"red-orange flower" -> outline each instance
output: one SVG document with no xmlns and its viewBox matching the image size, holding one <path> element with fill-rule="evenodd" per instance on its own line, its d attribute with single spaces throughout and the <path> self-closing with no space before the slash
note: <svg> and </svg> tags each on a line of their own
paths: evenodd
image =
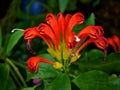
<svg viewBox="0 0 120 90">
<path fill-rule="evenodd" d="M 108 44 L 112 46 L 115 52 L 116 52 L 120 51 L 120 40 L 118 36 L 114 35 L 112 37 L 108 38 L 107 37 L 108 43 Z"/>
<path fill-rule="evenodd" d="M 60 37 L 62 33 L 62 37 L 63 41 L 68 42 L 66 41 L 68 36 L 69 37 L 70 37 L 72 29 L 76 24 L 82 24 L 84 21 L 84 17 L 81 13 L 77 13 L 72 16 L 73 15 L 67 14 L 65 18 L 63 16 L 61 12 L 58 14 L 58 18 L 56 19 L 54 15 L 50 13 L 46 16 L 46 20 L 47 24 L 43 24 L 43 23 L 38 26 L 33 28 L 29 28 L 25 30 L 23 36 L 24 34 L 24 39 L 27 40 L 28 40 L 28 49 L 32 51 L 32 49 L 30 47 L 30 41 L 34 38 L 39 37 L 43 39 L 47 44 L 48 46 L 53 48 L 54 46 L 56 50 L 59 50 L 60 41 Z"/>
<path fill-rule="evenodd" d="M 42 23 L 35 27 L 26 29 L 24 32 L 24 39 L 28 41 L 28 45 L 27 43 L 28 48 L 32 53 L 33 51 L 30 47 L 30 41 L 34 38 L 39 37 L 43 39 L 46 43 L 48 45 L 48 49 L 47 49 L 49 53 L 59 61 L 63 66 L 66 65 L 70 65 L 70 63 L 76 61 L 79 57 L 80 56 L 79 53 L 85 46 L 91 43 L 95 43 L 96 46 L 101 49 L 105 51 L 105 53 L 108 45 L 107 40 L 104 36 L 104 31 L 102 27 L 100 26 L 88 26 L 83 29 L 77 34 L 74 32 L 72 30 L 75 25 L 84 23 L 84 16 L 83 14 L 79 12 L 74 14 L 75 15 L 68 14 L 64 17 L 62 13 L 60 12 L 56 18 L 52 13 L 48 13 L 46 17 L 46 23 Z M 37 64 L 33 64 L 34 68 L 32 70 L 29 66 L 29 69 L 34 71 L 35 70 L 39 67 L 38 66 Z M 69 59 L 71 60 L 69 62 L 65 62 L 62 60 L 66 60 Z M 41 62 L 38 60 L 34 60 L 34 62 Z M 69 66 L 64 66 L 67 67 Z M 35 59 L 37 59 L 36 57 Z"/>
<path fill-rule="evenodd" d="M 28 60 L 27 65 L 28 63 L 28 68 L 30 72 L 35 73 L 38 71 L 38 66 L 39 62 L 47 63 L 50 64 L 54 65 L 56 63 L 51 61 L 50 61 L 44 58 L 39 57 L 37 56 L 33 56 L 35 57 L 30 57 Z"/>
</svg>

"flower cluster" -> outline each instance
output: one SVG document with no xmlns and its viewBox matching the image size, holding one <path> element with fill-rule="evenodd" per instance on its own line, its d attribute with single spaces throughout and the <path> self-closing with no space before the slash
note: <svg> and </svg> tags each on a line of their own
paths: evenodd
<svg viewBox="0 0 120 90">
<path fill-rule="evenodd" d="M 65 71 L 66 71 L 71 63 L 76 61 L 80 56 L 80 51 L 86 46 L 91 43 L 95 43 L 95 44 L 98 48 L 104 50 L 105 52 L 108 46 L 107 40 L 104 36 L 104 31 L 102 27 L 100 26 L 88 26 L 81 30 L 80 31 L 80 32 L 76 34 L 76 33 L 72 31 L 73 27 L 78 24 L 83 24 L 85 21 L 84 16 L 83 14 L 79 12 L 74 14 L 75 15 L 68 14 L 64 17 L 62 13 L 60 12 L 59 14 L 58 12 L 57 19 L 53 14 L 49 13 L 47 14 L 46 19 L 46 23 L 42 23 L 37 26 L 32 28 L 28 28 L 25 30 L 24 31 L 24 39 L 27 40 L 27 46 L 31 53 L 35 54 L 34 50 L 30 47 L 30 43 L 32 40 L 33 39 L 37 37 L 42 38 L 48 46 L 48 48 L 47 50 L 49 54 L 53 56 L 56 60 L 58 62 L 53 62 L 49 60 L 37 56 L 29 58 L 28 61 L 28 68 L 31 72 L 35 73 L 38 69 L 38 63 L 41 62 L 48 63 L 54 65 L 54 67 L 60 68 Z"/>
</svg>

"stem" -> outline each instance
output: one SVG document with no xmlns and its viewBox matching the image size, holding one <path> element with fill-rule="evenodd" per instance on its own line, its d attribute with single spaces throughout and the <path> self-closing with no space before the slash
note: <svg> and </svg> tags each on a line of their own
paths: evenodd
<svg viewBox="0 0 120 90">
<path fill-rule="evenodd" d="M 24 65 L 17 62 L 13 60 L 11 60 L 14 64 L 24 69 L 26 69 L 28 68 Z"/>
<path fill-rule="evenodd" d="M 33 89 L 37 88 L 40 84 L 37 84 L 33 86 Z"/>
<path fill-rule="evenodd" d="M 9 63 L 16 73 L 25 87 L 27 87 L 27 85 L 24 79 L 18 69 L 13 63 L 10 59 L 6 58 L 6 62 Z"/>
<path fill-rule="evenodd" d="M 10 69 L 11 75 L 13 76 L 15 80 L 19 87 L 23 87 L 22 86 L 18 79 L 17 78 L 17 77 L 11 68 Z"/>
</svg>

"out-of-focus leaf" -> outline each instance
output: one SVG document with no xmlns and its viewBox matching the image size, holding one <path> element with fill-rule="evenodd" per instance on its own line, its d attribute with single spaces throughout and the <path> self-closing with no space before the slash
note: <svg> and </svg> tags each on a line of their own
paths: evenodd
<svg viewBox="0 0 120 90">
<path fill-rule="evenodd" d="M 109 77 L 109 75 L 108 74 L 101 71 L 95 71 L 97 70 L 86 72 L 81 74 L 72 81 L 81 89 L 79 90 L 120 90 L 120 79 L 115 78 L 111 77 L 113 78 Z"/>
<path fill-rule="evenodd" d="M 91 25 L 95 25 L 95 17 L 94 13 L 91 13 L 91 14 L 85 22 L 84 24 L 80 25 L 76 25 L 73 29 L 77 34 L 79 31 L 87 26 Z"/>
<path fill-rule="evenodd" d="M 50 10 L 51 9 L 55 10 L 57 8 L 58 10 L 57 5 L 58 7 L 57 0 L 46 0 L 47 5 L 50 5 L 48 6 Z M 45 8 L 44 5 L 43 7 Z M 53 10 L 53 12 L 54 12 L 54 11 Z"/>
<path fill-rule="evenodd" d="M 0 54 L 2 51 L 2 30 L 0 26 Z"/>
<path fill-rule="evenodd" d="M 27 80 L 38 78 L 47 79 L 51 78 L 55 78 L 59 73 L 52 65 L 44 63 L 40 63 L 39 66 L 39 68 L 38 73 L 33 74 L 33 73 L 27 71 Z M 47 58 L 46 59 L 54 61 L 54 57 L 53 59 L 49 54 L 43 54 L 39 56 L 43 57 Z"/>
<path fill-rule="evenodd" d="M 87 52 L 82 56 L 81 57 L 78 61 L 79 62 L 78 65 L 78 69 L 81 73 L 82 72 L 93 70 L 99 70 L 109 73 L 116 73 L 114 72 L 119 73 L 120 71 L 120 53 L 113 53 L 107 56 L 107 58 L 104 62 L 104 53 L 103 52 L 99 50 L 93 50 L 95 49 L 92 50 L 88 52 Z"/>
<path fill-rule="evenodd" d="M 2 29 L 0 27 L 0 50 L 2 46 Z"/>
<path fill-rule="evenodd" d="M 87 25 L 85 26 L 91 25 L 95 25 L 95 17 L 94 13 L 91 13 L 91 14 L 88 19 L 87 19 L 85 24 Z"/>
<path fill-rule="evenodd" d="M 8 82 L 9 72 L 9 66 L 6 64 L 0 64 L 0 90 L 6 90 L 6 87 Z M 11 83 L 10 81 L 9 83 Z"/>
<path fill-rule="evenodd" d="M 92 0 L 80 0 L 81 3 L 86 4 L 90 3 Z"/>
<path fill-rule="evenodd" d="M 59 74 L 57 78 L 51 82 L 48 86 L 46 86 L 44 90 L 71 90 L 71 87 L 70 80 L 67 74 L 63 73 Z"/>
<path fill-rule="evenodd" d="M 59 2 L 59 8 L 61 12 L 64 12 L 68 4 L 68 0 L 58 0 Z"/>
<path fill-rule="evenodd" d="M 71 4 L 71 1 L 69 0 L 66 10 L 73 11 L 77 9 L 77 6 L 76 5 L 78 0 L 74 0 Z"/>
<path fill-rule="evenodd" d="M 9 90 L 7 89 L 11 90 L 15 90 L 16 88 L 15 82 L 13 80 L 9 75 L 7 83 L 6 88 L 5 90 Z"/>
<path fill-rule="evenodd" d="M 10 53 L 10 52 L 17 43 L 22 36 L 23 32 L 21 31 L 17 31 L 13 33 L 12 32 L 10 39 L 9 39 L 6 51 L 7 54 Z"/>
<path fill-rule="evenodd" d="M 93 3 L 93 7 L 95 7 L 100 4 L 100 0 L 95 0 Z"/>
<path fill-rule="evenodd" d="M 20 90 L 34 90 L 34 88 L 30 87 L 28 88 L 24 88 Z"/>
</svg>

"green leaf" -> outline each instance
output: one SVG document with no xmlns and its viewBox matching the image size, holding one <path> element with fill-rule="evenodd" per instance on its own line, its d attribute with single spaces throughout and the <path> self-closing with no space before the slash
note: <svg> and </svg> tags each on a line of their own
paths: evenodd
<svg viewBox="0 0 120 90">
<path fill-rule="evenodd" d="M 59 74 L 58 70 L 55 69 L 52 65 L 44 63 L 40 63 L 39 66 L 39 68 L 38 73 L 33 74 L 33 73 L 27 71 L 27 80 L 38 78 L 44 79 L 48 79 L 57 77 L 58 73 Z M 48 54 L 41 54 L 40 56 L 44 58 L 44 57 L 49 60 L 54 61 L 55 61 L 54 58 L 53 58 Z"/>
<path fill-rule="evenodd" d="M 13 81 L 12 77 L 9 76 L 8 79 L 7 83 L 6 88 L 5 90 L 8 90 L 9 87 L 9 90 L 15 90 L 16 88 L 15 82 Z"/>
<path fill-rule="evenodd" d="M 93 70 L 99 70 L 109 73 L 114 73 L 112 72 L 120 73 L 120 53 L 111 53 L 111 54 L 107 56 L 107 60 L 104 61 L 103 57 L 104 59 L 104 53 L 102 51 L 93 49 L 93 50 L 90 51 L 85 53 L 86 54 L 82 55 L 78 61 L 79 63 L 78 64 L 78 68 L 79 72 L 83 72 Z"/>
<path fill-rule="evenodd" d="M 71 87 L 70 80 L 67 74 L 63 73 L 59 74 L 57 78 L 51 82 L 48 86 L 46 86 L 44 90 L 71 90 Z"/>
<path fill-rule="evenodd" d="M 10 52 L 17 43 L 22 36 L 23 32 L 24 31 L 17 31 L 13 33 L 12 34 L 8 42 L 6 53 L 9 54 Z"/>
<path fill-rule="evenodd" d="M 30 87 L 21 89 L 22 90 L 36 90 L 34 88 Z"/>
<path fill-rule="evenodd" d="M 0 90 L 6 90 L 6 86 L 8 82 L 9 72 L 9 66 L 6 64 L 0 64 Z M 9 81 L 9 83 L 10 83 L 10 82 Z"/>
<path fill-rule="evenodd" d="M 68 0 L 58 0 L 59 2 L 59 8 L 61 12 L 64 12 L 68 4 Z"/>
<path fill-rule="evenodd" d="M 108 74 L 101 71 L 95 71 L 97 70 L 86 72 L 81 74 L 72 81 L 81 89 L 79 90 L 120 90 L 120 79 L 115 78 L 111 77 L 113 78 L 109 77 L 109 75 Z"/>
<path fill-rule="evenodd" d="M 2 47 L 2 29 L 0 27 L 0 51 Z"/>
<path fill-rule="evenodd" d="M 87 25 L 85 26 L 91 25 L 95 25 L 95 17 L 94 13 L 91 13 L 91 14 L 88 19 L 87 19 L 85 24 Z"/>
<path fill-rule="evenodd" d="M 58 9 L 58 5 L 57 0 L 46 0 L 46 6 L 43 6 L 44 8 L 50 12 L 50 11 L 54 13 L 55 13 L 55 11 L 53 11 Z M 45 7 L 48 6 L 47 8 Z"/>
<path fill-rule="evenodd" d="M 2 51 L 2 29 L 0 27 L 0 54 Z"/>
</svg>

